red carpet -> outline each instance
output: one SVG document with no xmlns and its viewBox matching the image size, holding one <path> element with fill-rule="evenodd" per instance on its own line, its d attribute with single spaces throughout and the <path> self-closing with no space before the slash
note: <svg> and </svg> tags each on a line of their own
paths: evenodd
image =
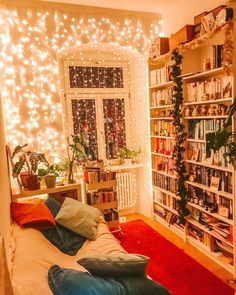
<svg viewBox="0 0 236 295">
<path fill-rule="evenodd" d="M 180 249 L 166 239 L 144 222 L 141 219 L 121 224 L 121 226 L 124 236 L 120 238 L 122 246 L 130 253 L 139 253 L 150 257 L 150 261 L 148 267 L 148 273 L 155 281 L 159 282 L 166 287 L 172 292 L 172 295 L 234 295 L 234 290 L 186 254 Z"/>
</svg>

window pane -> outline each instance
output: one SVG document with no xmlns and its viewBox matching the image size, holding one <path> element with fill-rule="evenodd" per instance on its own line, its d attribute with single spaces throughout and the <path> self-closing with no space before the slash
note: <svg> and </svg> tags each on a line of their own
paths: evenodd
<svg viewBox="0 0 236 295">
<path fill-rule="evenodd" d="M 124 99 L 104 99 L 103 101 L 104 123 L 105 137 L 106 155 L 106 159 L 112 159 L 117 158 L 117 154 L 118 150 L 126 145 L 125 122 Z"/>
<path fill-rule="evenodd" d="M 69 70 L 70 88 L 124 88 L 123 77 L 123 67 L 87 67 L 73 66 L 69 66 Z"/>
<path fill-rule="evenodd" d="M 74 134 L 81 134 L 87 142 L 89 146 L 89 153 L 92 157 L 93 160 L 98 159 L 98 155 L 97 134 L 96 113 L 95 106 L 95 100 L 93 99 L 83 99 L 79 100 L 73 99 L 72 102 L 72 110 L 73 126 Z"/>
</svg>

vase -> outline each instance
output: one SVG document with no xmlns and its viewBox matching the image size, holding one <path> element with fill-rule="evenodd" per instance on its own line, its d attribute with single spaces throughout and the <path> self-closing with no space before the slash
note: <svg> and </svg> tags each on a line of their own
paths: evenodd
<svg viewBox="0 0 236 295">
<path fill-rule="evenodd" d="M 25 179 L 26 185 L 29 190 L 35 190 L 40 189 L 40 181 L 37 175 L 29 175 L 25 177 Z"/>
<path fill-rule="evenodd" d="M 68 173 L 68 184 L 72 184 L 75 183 L 73 171 L 73 162 L 71 161 L 69 162 Z"/>
<path fill-rule="evenodd" d="M 54 188 L 56 185 L 56 176 L 54 175 L 49 175 L 44 177 L 45 183 L 47 188 Z"/>
</svg>

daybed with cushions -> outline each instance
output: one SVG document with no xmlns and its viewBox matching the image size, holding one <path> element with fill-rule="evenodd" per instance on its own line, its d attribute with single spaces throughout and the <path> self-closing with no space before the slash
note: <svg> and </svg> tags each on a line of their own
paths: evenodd
<svg viewBox="0 0 236 295">
<path fill-rule="evenodd" d="M 60 250 L 48 240 L 48 233 L 34 228 L 23 228 L 15 223 L 13 225 L 12 242 L 12 282 L 15 295 L 41 295 L 53 294 L 62 295 L 66 294 L 75 295 L 80 294 L 84 295 L 99 294 L 125 295 L 140 294 L 140 283 L 145 287 L 145 295 L 166 295 L 170 293 L 164 288 L 145 278 L 145 274 L 137 279 L 134 266 L 134 276 L 129 277 L 125 274 L 123 276 L 116 272 L 111 278 L 105 273 L 96 273 L 102 270 L 107 258 L 102 257 L 102 254 L 107 254 L 109 260 L 109 256 L 115 256 L 118 260 L 130 255 L 121 247 L 119 242 L 110 232 L 102 215 L 99 215 L 99 220 L 97 226 L 95 240 L 86 239 L 82 244 L 78 251 L 74 255 L 63 253 L 63 249 Z M 96 254 L 103 260 L 93 261 L 91 267 L 90 262 Z M 54 216 L 58 215 L 58 209 L 56 212 L 52 212 Z M 102 291 L 106 286 L 106 292 Z M 79 265 L 78 261 L 82 262 Z M 108 268 L 108 274 L 110 269 Z"/>
</svg>

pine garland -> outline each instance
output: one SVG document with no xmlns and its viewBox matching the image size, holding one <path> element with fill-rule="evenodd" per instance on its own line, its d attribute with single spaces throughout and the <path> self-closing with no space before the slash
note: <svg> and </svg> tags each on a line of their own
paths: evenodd
<svg viewBox="0 0 236 295">
<path fill-rule="evenodd" d="M 174 118 L 173 123 L 175 127 L 176 133 L 176 144 L 174 148 L 175 163 L 177 175 L 178 175 L 177 194 L 180 198 L 180 200 L 177 200 L 178 207 L 178 211 L 181 224 L 185 224 L 186 221 L 185 218 L 190 213 L 187 207 L 188 195 L 188 191 L 185 185 L 185 181 L 187 180 L 186 172 L 187 173 L 183 157 L 183 153 L 185 150 L 183 145 L 187 135 L 184 130 L 185 127 L 183 123 L 182 116 L 183 92 L 182 84 L 183 86 L 182 78 L 180 77 L 182 70 L 181 71 L 182 60 L 182 56 L 177 50 L 173 50 L 171 59 L 173 60 L 172 72 L 173 76 L 174 88 L 173 100 L 174 108 Z"/>
</svg>

